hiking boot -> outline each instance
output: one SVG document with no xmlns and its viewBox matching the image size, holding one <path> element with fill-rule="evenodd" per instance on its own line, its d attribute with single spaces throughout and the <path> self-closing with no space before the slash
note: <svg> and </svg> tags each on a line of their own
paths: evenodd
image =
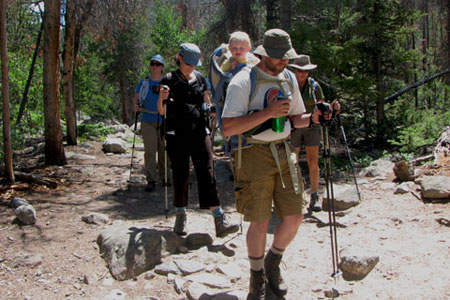
<svg viewBox="0 0 450 300">
<path fill-rule="evenodd" d="M 156 185 L 154 181 L 150 181 L 149 183 L 148 181 L 146 188 L 145 186 L 145 191 L 148 192 L 152 192 L 156 189 Z"/>
<path fill-rule="evenodd" d="M 180 214 L 176 214 L 176 218 L 174 228 L 174 232 L 178 235 L 182 236 L 187 234 L 184 229 L 185 229 L 186 223 L 186 213 L 178 213 Z"/>
<path fill-rule="evenodd" d="M 287 292 L 287 287 L 282 277 L 281 278 L 280 270 L 279 266 L 283 255 L 275 254 L 269 250 L 264 260 L 264 268 L 267 280 L 267 284 L 271 291 L 278 297 L 283 297 Z"/>
<path fill-rule="evenodd" d="M 216 233 L 216 237 L 224 237 L 229 234 L 232 233 L 236 232 L 240 229 L 238 224 L 232 224 L 228 222 L 227 218 L 224 213 L 221 214 L 217 216 L 214 216 L 214 220 Z"/>
<path fill-rule="evenodd" d="M 264 299 L 265 297 L 265 290 L 266 280 L 264 274 L 264 270 L 262 269 L 258 271 L 250 270 L 251 274 L 250 278 L 249 293 L 247 296 L 247 300 L 257 300 Z"/>
<path fill-rule="evenodd" d="M 311 193 L 311 199 L 309 207 L 310 211 L 319 212 L 322 210 L 321 206 L 319 202 L 319 195 L 317 193 L 313 193 L 312 195 Z"/>
</svg>

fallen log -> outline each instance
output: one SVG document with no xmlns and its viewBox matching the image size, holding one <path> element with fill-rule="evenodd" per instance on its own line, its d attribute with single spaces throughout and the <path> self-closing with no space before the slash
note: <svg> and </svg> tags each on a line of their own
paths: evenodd
<svg viewBox="0 0 450 300">
<path fill-rule="evenodd" d="M 57 188 L 58 184 L 56 181 L 46 178 L 43 177 L 39 175 L 21 172 L 20 171 L 16 171 L 14 172 L 16 179 L 30 183 L 47 186 L 53 189 Z"/>
<path fill-rule="evenodd" d="M 434 155 L 432 154 L 431 154 L 421 157 L 416 158 L 410 161 L 414 166 L 416 166 L 425 161 L 432 159 L 434 159 Z"/>
</svg>

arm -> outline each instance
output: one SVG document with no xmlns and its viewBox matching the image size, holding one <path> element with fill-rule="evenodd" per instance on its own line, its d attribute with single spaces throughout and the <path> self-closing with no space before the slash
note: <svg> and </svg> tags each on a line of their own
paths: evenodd
<svg viewBox="0 0 450 300">
<path fill-rule="evenodd" d="M 157 105 L 158 111 L 160 115 L 164 115 L 165 113 L 165 105 L 164 100 L 168 99 L 169 93 L 170 93 L 170 89 L 168 86 L 160 84 L 160 90 L 159 97 Z"/>
<path fill-rule="evenodd" d="M 271 118 L 275 118 L 288 115 L 290 104 L 290 100 L 282 100 L 280 101 L 276 101 L 270 104 L 265 108 L 259 111 L 257 111 L 251 114 L 235 117 L 228 118 L 226 117 L 222 118 L 222 126 L 223 132 L 225 136 L 229 136 L 243 133 L 257 126 L 262 123 Z"/>
</svg>

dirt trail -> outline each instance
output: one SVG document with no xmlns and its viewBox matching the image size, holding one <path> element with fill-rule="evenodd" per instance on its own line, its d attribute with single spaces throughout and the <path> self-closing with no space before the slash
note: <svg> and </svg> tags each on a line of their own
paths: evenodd
<svg viewBox="0 0 450 300">
<path fill-rule="evenodd" d="M 167 277 L 159 275 L 153 276 L 142 274 L 137 279 L 119 282 L 112 279 L 103 261 L 99 255 L 96 238 L 106 225 L 90 225 L 81 221 L 81 217 L 93 211 L 108 215 L 111 220 L 120 220 L 133 223 L 137 226 L 166 230 L 172 227 L 174 220 L 173 212 L 166 219 L 164 212 L 164 189 L 159 185 L 156 192 L 151 194 L 144 192 L 142 185 L 127 190 L 127 180 L 129 175 L 130 157 L 116 155 L 110 156 L 103 154 L 100 143 L 93 143 L 93 147 L 67 147 L 66 150 L 96 156 L 96 160 L 70 161 L 66 167 L 49 167 L 38 171 L 58 179 L 60 184 L 56 191 L 40 187 L 25 188 L 21 191 L 3 193 L 0 204 L 0 299 L 103 299 L 118 289 L 127 295 L 124 299 L 185 299 L 185 295 L 176 293 L 173 284 L 167 283 Z M 307 218 L 300 228 L 298 235 L 285 254 L 286 268 L 283 272 L 290 288 L 287 299 L 324 299 L 324 290 L 334 287 L 341 293 L 340 299 L 450 299 L 449 246 L 449 227 L 439 223 L 440 218 L 450 219 L 450 209 L 448 204 L 424 203 L 412 194 L 393 195 L 395 185 L 390 178 L 383 180 L 365 178 L 360 185 L 362 200 L 361 204 L 338 215 L 338 222 L 347 226 L 338 230 L 339 248 L 358 247 L 379 256 L 380 261 L 368 276 L 360 281 L 346 281 L 340 277 L 334 282 L 330 277 L 332 269 L 328 226 L 323 227 L 318 220 L 327 223 L 328 217 L 326 212 L 315 213 L 313 218 Z M 240 269 L 241 278 L 233 284 L 233 289 L 246 291 L 248 286 L 248 263 L 246 259 L 245 235 L 241 234 L 229 239 L 215 239 L 214 244 L 225 244 L 235 255 L 227 256 L 222 253 L 210 253 L 200 250 L 174 256 L 170 259 L 189 258 L 211 265 L 212 273 L 215 265 L 235 262 Z M 188 232 L 206 232 L 214 236 L 213 220 L 209 213 L 197 209 L 195 183 L 190 194 L 192 200 L 188 212 Z M 33 226 L 21 226 L 13 222 L 15 217 L 7 199 L 13 195 L 27 199 L 37 211 L 37 224 Z M 237 223 L 241 221 L 234 208 L 232 182 L 223 178 L 217 183 L 224 208 Z M 27 254 L 39 254 L 42 262 L 37 265 L 22 266 L 18 259 Z M 138 151 L 135 166 L 142 166 L 142 152 Z M 171 205 L 172 194 L 169 188 L 169 209 Z M 271 233 L 266 244 L 271 244 Z M 243 223 L 245 233 L 248 224 Z"/>
</svg>

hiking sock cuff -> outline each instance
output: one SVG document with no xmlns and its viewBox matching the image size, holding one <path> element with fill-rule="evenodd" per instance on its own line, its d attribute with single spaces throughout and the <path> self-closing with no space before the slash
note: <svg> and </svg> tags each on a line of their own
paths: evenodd
<svg viewBox="0 0 450 300">
<path fill-rule="evenodd" d="M 249 255 L 250 269 L 254 271 L 259 271 L 263 269 L 264 265 L 264 255 L 260 257 L 250 257 Z"/>
<path fill-rule="evenodd" d="M 273 244 L 270 249 L 271 252 L 278 255 L 283 255 L 283 254 L 285 250 L 286 249 L 280 249 L 276 247 Z"/>
<path fill-rule="evenodd" d="M 222 215 L 224 213 L 221 207 L 219 207 L 215 209 L 212 211 L 213 216 L 216 217 Z"/>
<path fill-rule="evenodd" d="M 186 212 L 186 207 L 176 207 L 175 210 L 176 214 L 185 214 Z"/>
</svg>

